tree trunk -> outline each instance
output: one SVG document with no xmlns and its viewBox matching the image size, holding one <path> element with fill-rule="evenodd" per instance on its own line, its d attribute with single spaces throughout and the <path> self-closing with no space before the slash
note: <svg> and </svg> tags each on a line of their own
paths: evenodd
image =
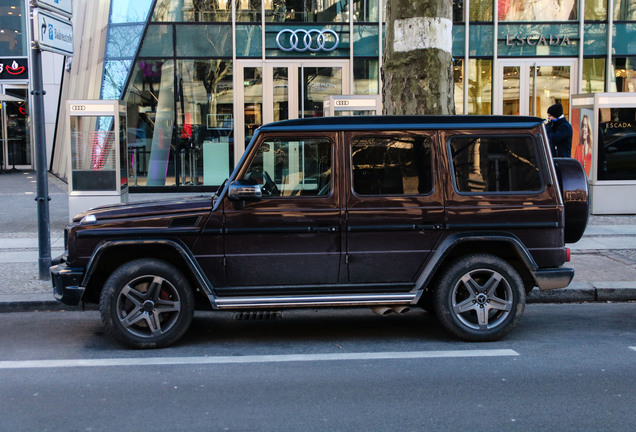
<svg viewBox="0 0 636 432">
<path fill-rule="evenodd" d="M 387 0 L 386 44 L 382 69 L 384 109 L 384 114 L 455 114 L 453 91 L 454 87 L 452 61 L 452 2 L 447 0 Z"/>
</svg>

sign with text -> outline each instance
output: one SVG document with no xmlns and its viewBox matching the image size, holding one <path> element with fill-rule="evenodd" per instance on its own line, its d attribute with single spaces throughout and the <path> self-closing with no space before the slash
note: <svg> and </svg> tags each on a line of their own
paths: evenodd
<svg viewBox="0 0 636 432">
<path fill-rule="evenodd" d="M 35 25 L 37 26 L 34 30 L 35 41 L 38 45 L 39 49 L 54 52 L 65 55 L 73 55 L 73 29 L 70 21 L 51 13 L 38 9 L 34 9 L 33 12 Z"/>
<path fill-rule="evenodd" d="M 61 14 L 69 18 L 72 16 L 72 0 L 33 0 L 34 6 Z"/>
</svg>

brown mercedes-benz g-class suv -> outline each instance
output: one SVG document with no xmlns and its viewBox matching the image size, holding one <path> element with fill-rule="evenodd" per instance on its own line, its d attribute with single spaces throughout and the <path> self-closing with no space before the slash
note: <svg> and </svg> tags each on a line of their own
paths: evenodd
<svg viewBox="0 0 636 432">
<path fill-rule="evenodd" d="M 288 121 L 261 126 L 229 179 L 213 196 L 99 207 L 76 216 L 65 231 L 65 252 L 51 269 L 55 295 L 64 304 L 98 303 L 107 333 L 125 345 L 141 348 L 167 346 L 178 340 L 188 329 L 195 309 L 234 310 L 369 306 L 379 311 L 402 311 L 418 305 L 434 313 L 445 330 L 467 341 L 486 341 L 501 338 L 517 324 L 525 307 L 526 295 L 532 288 L 551 289 L 568 286 L 574 270 L 563 267 L 568 255 L 565 243 L 578 241 L 588 222 L 588 187 L 585 174 L 577 160 L 551 158 L 542 119 L 531 117 L 477 116 L 323 117 Z"/>
</svg>

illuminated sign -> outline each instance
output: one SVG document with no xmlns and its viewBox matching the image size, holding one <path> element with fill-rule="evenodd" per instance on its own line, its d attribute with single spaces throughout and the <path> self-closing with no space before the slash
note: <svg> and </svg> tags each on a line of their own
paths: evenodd
<svg viewBox="0 0 636 432">
<path fill-rule="evenodd" d="M 0 59 L 0 80 L 23 79 L 25 80 L 28 79 L 27 62 L 27 58 L 22 58 L 18 59 Z"/>
</svg>

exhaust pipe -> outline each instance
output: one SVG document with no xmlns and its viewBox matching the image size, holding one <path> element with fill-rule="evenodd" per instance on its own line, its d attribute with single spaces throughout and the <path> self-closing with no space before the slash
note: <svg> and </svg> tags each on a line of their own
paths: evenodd
<svg viewBox="0 0 636 432">
<path fill-rule="evenodd" d="M 394 312 L 398 314 L 402 314 L 406 313 L 410 311 L 410 307 L 406 305 L 399 305 L 395 306 L 392 306 L 391 308 Z"/>
<path fill-rule="evenodd" d="M 372 310 L 373 312 L 379 315 L 384 316 L 391 314 L 393 311 L 393 309 L 389 307 L 385 306 L 376 306 L 372 308 Z"/>
</svg>

